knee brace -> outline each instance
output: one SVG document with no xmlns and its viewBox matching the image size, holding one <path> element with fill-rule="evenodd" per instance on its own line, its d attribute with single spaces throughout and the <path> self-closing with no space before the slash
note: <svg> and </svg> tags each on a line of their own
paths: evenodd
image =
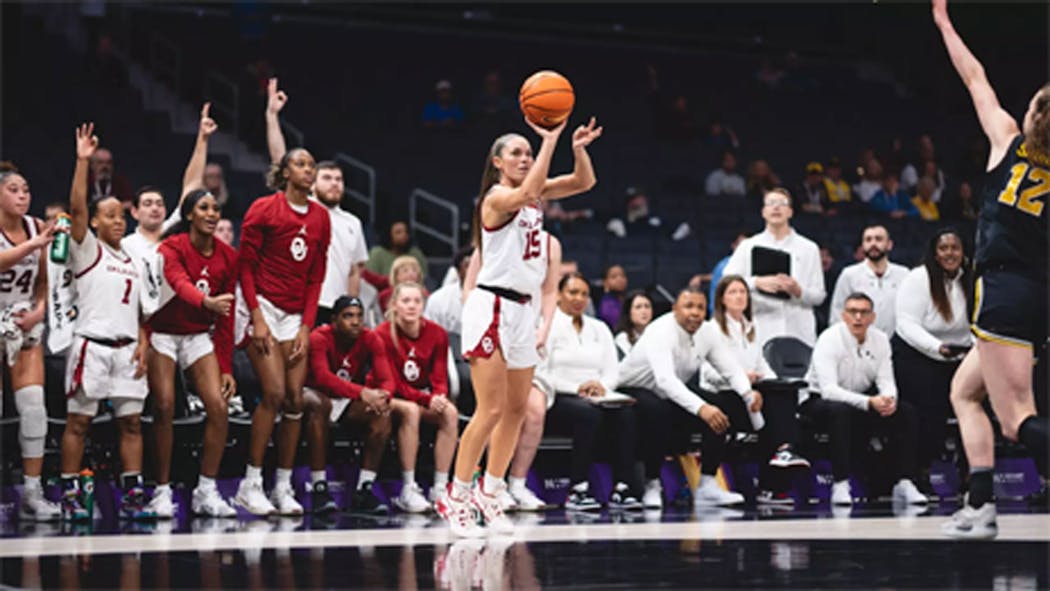
<svg viewBox="0 0 1050 591">
<path fill-rule="evenodd" d="M 45 440 L 47 432 L 47 414 L 44 402 L 44 388 L 38 384 L 21 388 L 14 392 L 16 407 L 19 414 L 19 440 L 22 451 L 22 456 L 26 458 L 36 458 L 43 457 Z"/>
<path fill-rule="evenodd" d="M 282 420 L 293 420 L 297 421 L 301 419 L 303 415 L 302 411 L 293 413 L 282 412 Z"/>
</svg>

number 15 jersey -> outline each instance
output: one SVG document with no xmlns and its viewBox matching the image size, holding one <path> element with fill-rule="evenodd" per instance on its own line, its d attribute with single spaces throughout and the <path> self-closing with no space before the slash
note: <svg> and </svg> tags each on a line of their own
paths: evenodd
<svg viewBox="0 0 1050 591">
<path fill-rule="evenodd" d="M 478 284 L 512 290 L 528 295 L 533 294 L 542 284 L 547 273 L 548 238 L 542 227 L 543 214 L 537 202 L 523 207 L 510 220 L 499 226 L 491 228 L 483 226 L 481 233 L 482 250 L 481 255 L 481 266 L 477 279 Z"/>
<path fill-rule="evenodd" d="M 74 272 L 76 295 L 75 303 L 77 314 L 74 325 L 74 334 L 82 337 L 105 340 L 138 339 L 142 277 L 140 263 L 122 249 L 116 250 L 98 240 L 89 228 L 80 244 L 70 237 L 71 264 Z"/>
<path fill-rule="evenodd" d="M 1045 282 L 1047 277 L 1047 257 L 1048 243 L 1046 202 L 1050 191 L 1050 162 L 1036 154 L 1029 154 L 1022 135 L 1018 135 L 1012 141 L 1002 161 L 992 170 L 987 173 L 976 240 L 976 261 L 978 273 L 1000 266 L 1029 274 L 1035 279 Z"/>
</svg>

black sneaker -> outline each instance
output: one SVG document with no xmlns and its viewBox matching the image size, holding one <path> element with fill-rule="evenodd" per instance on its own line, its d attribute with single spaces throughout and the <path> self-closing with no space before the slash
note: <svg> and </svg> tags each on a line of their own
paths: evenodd
<svg viewBox="0 0 1050 591">
<path fill-rule="evenodd" d="M 354 491 L 351 498 L 350 505 L 350 512 L 354 513 L 373 514 L 388 514 L 390 510 L 388 505 L 380 500 L 372 490 L 371 485 L 367 485 Z"/>
<path fill-rule="evenodd" d="M 338 506 L 332 498 L 326 481 L 313 482 L 311 493 L 311 503 L 312 513 L 317 514 L 323 514 L 335 512 L 339 510 Z"/>
<path fill-rule="evenodd" d="M 609 504 L 609 509 L 623 511 L 639 511 L 643 509 L 643 505 L 636 495 L 632 494 L 628 485 L 624 483 L 618 483 L 610 495 Z"/>
<path fill-rule="evenodd" d="M 590 495 L 588 491 L 579 491 L 575 489 L 570 489 L 569 495 L 565 503 L 565 508 L 570 511 L 600 511 L 601 505 L 594 497 Z"/>
</svg>

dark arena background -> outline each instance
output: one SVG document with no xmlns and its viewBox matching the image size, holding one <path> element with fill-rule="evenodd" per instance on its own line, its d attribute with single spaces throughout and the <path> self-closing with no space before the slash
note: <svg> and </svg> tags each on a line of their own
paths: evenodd
<svg viewBox="0 0 1050 591">
<path fill-rule="evenodd" d="M 943 227 L 953 227 L 972 257 L 990 146 L 925 2 L 492 4 L 285 2 L 83 2 L 75 3 L 3 1 L 0 160 L 12 162 L 31 187 L 30 215 L 45 219 L 49 203 L 68 207 L 78 124 L 89 121 L 111 155 L 109 192 L 127 202 L 141 186 L 153 185 L 173 212 L 205 102 L 218 129 L 208 143 L 204 185 L 217 197 L 238 245 L 245 213 L 268 189 L 267 84 L 274 77 L 289 100 L 278 116 L 286 144 L 338 165 L 346 182 L 341 207 L 360 220 L 373 274 L 384 281 L 394 252 L 421 254 L 421 281 L 432 294 L 444 285 L 457 251 L 468 244 L 481 173 L 494 138 L 508 132 L 521 133 L 538 151 L 540 138 L 524 122 L 517 100 L 520 83 L 537 70 L 554 69 L 571 81 L 577 101 L 550 166 L 552 175 L 574 171 L 569 136 L 593 116 L 604 132 L 588 149 L 598 184 L 545 210 L 544 228 L 561 241 L 563 271 L 579 270 L 590 290 L 590 310 L 608 322 L 603 301 L 637 288 L 651 301 L 654 319 L 671 309 L 682 288 L 692 284 L 708 294 L 714 268 L 732 253 L 738 236 L 762 233 L 768 188 L 787 187 L 793 199 L 792 228 L 818 245 L 825 299 L 813 308 L 819 334 L 839 318 L 831 303 L 841 270 L 866 259 L 861 236 L 871 225 L 885 228 L 892 240 L 891 261 L 917 269 Z M 793 409 L 810 362 L 811 342 L 786 360 L 769 346 L 764 353 L 777 376 L 761 390 L 767 404 L 786 399 L 798 432 L 794 449 L 811 467 L 787 469 L 780 503 L 761 503 L 768 457 L 755 432 L 731 432 L 715 480 L 719 489 L 741 493 L 744 503 L 709 507 L 695 499 L 703 434 L 694 433 L 663 461 L 662 508 L 625 509 L 609 502 L 619 478 L 613 466 L 624 433 L 607 425 L 590 441 L 589 493 L 598 507 L 576 507 L 571 470 L 580 439 L 578 425 L 549 419 L 525 483 L 546 509 L 509 511 L 514 534 L 459 540 L 433 511 L 409 512 L 396 508 L 403 486 L 396 423 L 384 450 L 373 493 L 392 510 L 362 513 L 352 506 L 365 446 L 363 430 L 343 422 L 329 425 L 326 481 L 337 510 L 318 513 L 304 425 L 291 482 L 304 515 L 259 518 L 238 507 L 237 518 L 196 517 L 189 509 L 200 470 L 206 412 L 188 376 L 177 377 L 171 487 L 177 510 L 173 519 L 123 520 L 118 420 L 107 403 L 92 422 L 82 465 L 93 472 L 94 515 L 86 521 L 36 521 L 19 516 L 24 493 L 18 410 L 6 362 L 0 423 L 0 586 L 15 588 L 485 588 L 909 588 L 1042 589 L 1050 588 L 1050 526 L 1046 468 L 996 426 L 994 486 L 1000 535 L 994 540 L 952 540 L 940 528 L 963 503 L 970 474 L 945 386 L 923 394 L 914 449 L 896 449 L 892 435 L 876 432 L 837 442 L 825 425 Z M 1050 79 L 1050 12 L 1046 3 L 950 3 L 952 25 L 982 64 L 1002 107 L 1020 124 L 1033 94 Z M 232 355 L 240 406 L 229 405 L 229 430 L 216 484 L 223 497 L 233 499 L 248 462 L 252 417 L 263 388 L 243 348 Z M 60 455 L 66 420 L 66 351 L 44 350 L 47 426 L 42 481 L 47 498 L 62 498 Z M 449 388 L 464 429 L 475 408 L 469 368 L 452 333 Z M 915 479 L 928 504 L 899 503 L 893 457 L 920 457 Z M 434 482 L 436 427 L 423 421 L 415 479 L 425 492 Z M 142 415 L 143 481 L 148 495 L 156 486 L 153 407 L 149 397 Z M 832 504 L 835 447 L 854 448 L 849 478 L 852 504 Z M 1047 374 L 1043 342 L 1034 371 L 1035 404 L 1045 413 Z M 376 286 L 361 287 L 369 327 L 381 321 Z M 272 487 L 278 452 L 271 442 L 263 467 L 266 491 Z M 406 223 L 414 250 L 392 244 L 390 229 Z M 626 281 L 611 287 L 608 268 L 621 268 Z M 638 423 L 638 445 L 658 434 Z M 847 187 L 847 200 L 831 198 L 831 187 Z M 128 206 L 126 231 L 135 233 L 136 217 Z"/>
</svg>

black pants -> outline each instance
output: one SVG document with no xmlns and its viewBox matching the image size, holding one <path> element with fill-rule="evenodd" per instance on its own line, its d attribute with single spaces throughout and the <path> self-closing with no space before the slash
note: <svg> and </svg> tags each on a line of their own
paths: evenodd
<svg viewBox="0 0 1050 591">
<path fill-rule="evenodd" d="M 931 463 L 943 452 L 946 433 L 946 420 L 953 414 L 950 402 L 950 386 L 952 378 L 960 362 L 956 361 L 946 362 L 931 359 L 904 342 L 898 335 L 892 339 L 894 373 L 899 392 L 899 399 L 914 406 L 918 415 L 918 437 L 916 450 L 919 470 L 928 470 Z"/>
<path fill-rule="evenodd" d="M 613 441 L 613 454 L 612 461 L 615 481 L 629 483 L 632 488 L 636 486 L 633 469 L 637 439 L 637 422 L 633 407 L 603 408 L 594 405 L 575 394 L 558 393 L 553 405 L 548 411 L 546 417 L 546 432 L 572 436 L 571 467 L 570 477 L 573 484 L 587 481 L 590 467 L 602 440 Z"/>
<path fill-rule="evenodd" d="M 777 492 L 786 491 L 791 487 L 792 477 L 787 471 L 769 466 L 768 462 L 779 447 L 784 444 L 797 445 L 798 435 L 797 409 L 798 405 L 798 389 L 791 387 L 772 386 L 762 388 L 763 402 L 762 413 L 766 424 L 759 434 L 759 487 Z"/>
<path fill-rule="evenodd" d="M 719 436 L 698 416 L 692 415 L 673 402 L 661 398 L 648 390 L 637 388 L 620 388 L 621 391 L 634 397 L 637 401 L 635 406 L 639 427 L 640 453 L 645 464 L 646 479 L 658 478 L 663 460 L 666 455 L 682 451 L 686 446 L 689 436 L 698 432 L 702 434 L 701 452 L 702 456 L 701 472 L 706 475 L 715 475 L 725 453 L 727 437 L 732 432 L 752 430 L 748 412 L 741 397 L 735 393 L 716 393 L 704 392 L 702 398 L 707 402 L 719 407 L 729 420 L 731 428 L 725 433 Z"/>
<path fill-rule="evenodd" d="M 819 428 L 827 429 L 830 436 L 831 457 L 834 480 L 838 481 L 846 479 L 851 474 L 851 459 L 854 446 L 866 442 L 872 434 L 879 433 L 889 435 L 892 440 L 891 452 L 897 478 L 914 479 L 916 470 L 915 442 L 917 438 L 918 420 L 914 406 L 899 399 L 896 412 L 888 417 L 883 417 L 873 410 L 864 411 L 843 402 L 825 400 L 812 395 L 800 408 L 801 412 L 811 418 Z"/>
</svg>

